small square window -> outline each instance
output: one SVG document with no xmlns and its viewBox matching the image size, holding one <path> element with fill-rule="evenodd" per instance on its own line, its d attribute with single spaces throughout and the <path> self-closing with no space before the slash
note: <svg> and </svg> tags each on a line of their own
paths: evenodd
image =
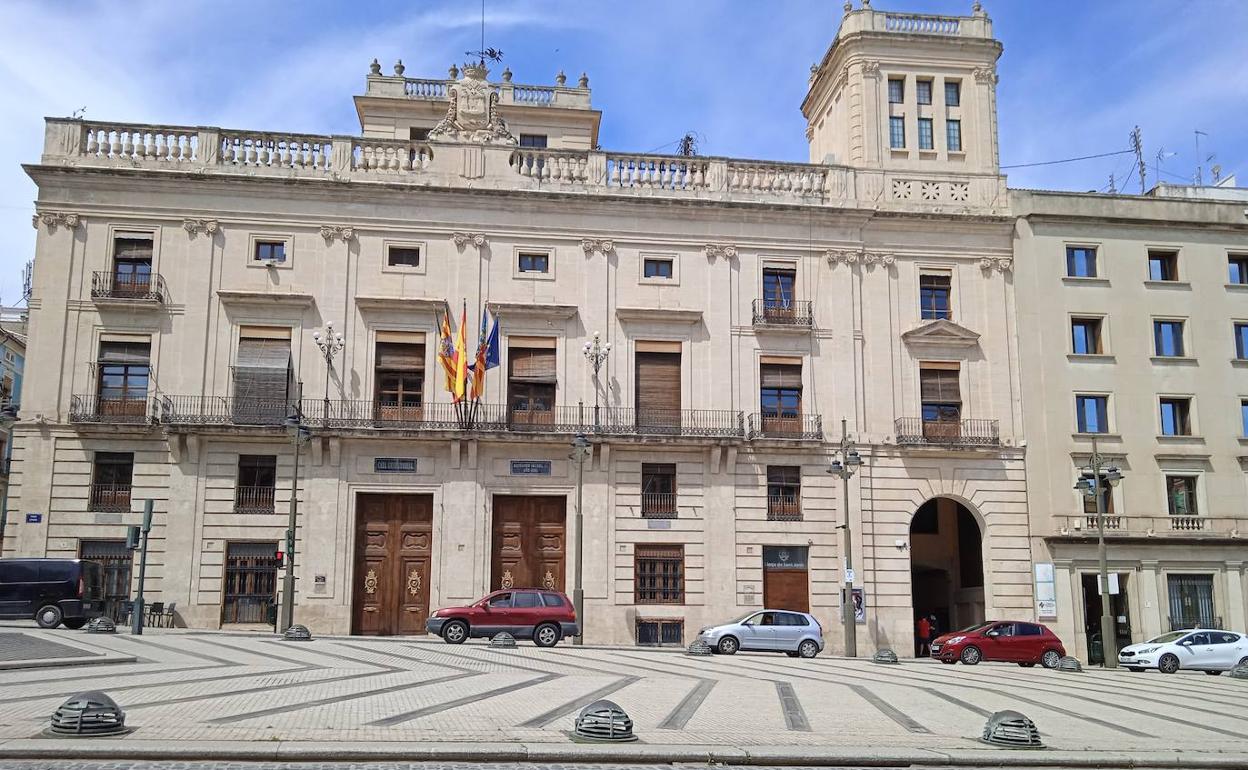
<svg viewBox="0 0 1248 770">
<path fill-rule="evenodd" d="M 547 135 L 537 134 L 519 134 L 519 146 L 529 148 L 546 148 L 548 145 L 548 139 Z"/>
<path fill-rule="evenodd" d="M 423 141 L 427 140 L 431 129 L 427 127 L 411 127 L 409 136 L 412 141 Z"/>
<path fill-rule="evenodd" d="M 1177 263 L 1178 255 L 1174 252 L 1166 252 L 1150 251 L 1148 255 L 1149 275 L 1149 281 L 1178 281 Z"/>
<path fill-rule="evenodd" d="M 1241 360 L 1248 359 L 1248 323 L 1241 323 L 1234 323 L 1235 344 L 1236 358 Z"/>
<path fill-rule="evenodd" d="M 549 273 L 549 266 L 550 254 L 542 252 L 520 252 L 518 256 L 518 268 L 521 273 L 539 273 L 544 274 Z"/>
<path fill-rule="evenodd" d="M 901 104 L 904 100 L 904 79 L 898 78 L 890 78 L 888 81 L 888 87 L 889 103 Z"/>
<path fill-rule="evenodd" d="M 652 278 L 669 279 L 673 278 L 674 270 L 673 260 L 666 258 L 645 258 L 643 262 L 643 276 L 646 278 Z"/>
<path fill-rule="evenodd" d="M 1181 357 L 1185 355 L 1183 332 L 1184 322 L 1175 320 L 1167 320 L 1165 321 L 1154 321 L 1155 355 L 1161 357 Z"/>
<path fill-rule="evenodd" d="M 420 247 L 412 246 L 387 246 L 387 264 L 391 267 L 407 267 L 416 268 L 420 266 L 421 255 L 421 251 Z"/>
<path fill-rule="evenodd" d="M 1230 255 L 1228 258 L 1229 274 L 1229 283 L 1240 285 L 1248 285 L 1248 255 Z"/>
<path fill-rule="evenodd" d="M 1191 435 L 1190 409 L 1190 398 L 1165 397 L 1160 399 L 1160 418 L 1162 435 L 1169 436 L 1186 436 Z"/>
<path fill-rule="evenodd" d="M 286 243 L 282 241 L 256 240 L 254 248 L 254 260 L 260 262 L 267 262 L 284 263 L 286 260 Z"/>
<path fill-rule="evenodd" d="M 1072 353 L 1080 355 L 1094 355 L 1103 353 L 1101 338 L 1102 319 L 1096 318 L 1073 318 L 1071 322 L 1072 332 Z"/>
<path fill-rule="evenodd" d="M 919 149 L 926 150 L 930 150 L 934 148 L 933 128 L 933 122 L 931 118 L 918 118 L 918 127 Z"/>
<path fill-rule="evenodd" d="M 892 116 L 890 119 L 890 146 L 894 149 L 905 149 L 905 134 L 904 117 L 898 116 Z"/>
<path fill-rule="evenodd" d="M 960 120 L 950 119 L 946 121 L 947 135 L 947 150 L 951 152 L 962 152 L 962 138 L 961 133 Z"/>
<path fill-rule="evenodd" d="M 1066 251 L 1067 259 L 1067 277 L 1092 278 L 1097 277 L 1097 253 L 1094 247 L 1067 247 Z"/>
<path fill-rule="evenodd" d="M 1107 412 L 1108 397 L 1103 395 L 1076 395 L 1077 427 L 1079 433 L 1108 433 Z"/>
<path fill-rule="evenodd" d="M 932 88 L 933 84 L 931 80 L 918 80 L 916 83 L 916 99 L 918 104 L 929 105 L 932 103 Z"/>
<path fill-rule="evenodd" d="M 944 85 L 945 91 L 945 102 L 947 106 L 960 106 L 960 81 L 945 81 Z"/>
</svg>

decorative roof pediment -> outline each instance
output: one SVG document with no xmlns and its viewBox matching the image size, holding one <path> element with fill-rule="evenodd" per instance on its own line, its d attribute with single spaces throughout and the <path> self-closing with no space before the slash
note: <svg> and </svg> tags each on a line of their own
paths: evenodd
<svg viewBox="0 0 1248 770">
<path fill-rule="evenodd" d="M 901 335 L 903 340 L 909 345 L 941 346 L 948 347 L 973 347 L 979 344 L 980 334 L 949 320 L 943 319 L 937 319 L 923 324 Z"/>
</svg>

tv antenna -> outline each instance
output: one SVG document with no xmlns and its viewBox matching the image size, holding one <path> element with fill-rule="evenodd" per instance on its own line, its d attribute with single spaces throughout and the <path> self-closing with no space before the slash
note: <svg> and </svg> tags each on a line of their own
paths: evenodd
<svg viewBox="0 0 1248 770">
<path fill-rule="evenodd" d="M 1178 155 L 1174 152 L 1166 152 L 1162 146 L 1158 151 L 1155 157 L 1154 170 L 1154 175 L 1160 182 L 1160 166 L 1166 159 Z"/>
<path fill-rule="evenodd" d="M 476 56 L 483 67 L 487 59 L 495 63 L 501 63 L 503 52 L 498 49 L 485 47 L 485 0 L 482 0 L 481 7 L 480 42 L 480 49 L 473 51 L 465 51 L 466 56 Z"/>
<path fill-rule="evenodd" d="M 1142 135 L 1140 129 L 1137 124 L 1133 129 L 1130 135 L 1131 145 L 1137 161 L 1140 178 L 1140 195 L 1146 194 L 1146 184 L 1145 180 L 1146 166 L 1144 159 L 1142 147 Z"/>
<path fill-rule="evenodd" d="M 1202 159 L 1200 147 L 1200 136 L 1208 136 L 1208 134 L 1198 129 L 1194 131 L 1196 148 L 1196 154 L 1198 163 L 1195 175 L 1195 186 L 1203 186 L 1203 163 L 1214 158 L 1211 154 L 1208 158 Z"/>
</svg>

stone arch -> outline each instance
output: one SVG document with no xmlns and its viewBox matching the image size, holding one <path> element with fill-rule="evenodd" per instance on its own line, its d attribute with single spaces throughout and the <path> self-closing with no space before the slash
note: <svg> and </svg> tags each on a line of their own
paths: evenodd
<svg viewBox="0 0 1248 770">
<path fill-rule="evenodd" d="M 953 494 L 938 494 L 929 497 L 914 510 L 909 522 L 908 537 L 910 564 L 910 601 L 912 622 L 921 617 L 936 616 L 935 626 L 939 632 L 960 628 L 985 620 L 989 612 L 991 591 L 989 561 L 986 557 L 989 551 L 988 527 L 979 508 L 964 496 Z"/>
</svg>

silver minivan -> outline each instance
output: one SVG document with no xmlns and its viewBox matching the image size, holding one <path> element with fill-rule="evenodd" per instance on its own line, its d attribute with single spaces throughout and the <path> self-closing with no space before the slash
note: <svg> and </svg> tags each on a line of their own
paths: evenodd
<svg viewBox="0 0 1248 770">
<path fill-rule="evenodd" d="M 740 650 L 785 652 L 791 657 L 813 658 L 825 648 L 821 626 L 811 614 L 792 611 L 764 609 L 749 613 L 729 623 L 701 629 L 697 638 L 707 643 L 715 652 L 730 655 Z"/>
</svg>

